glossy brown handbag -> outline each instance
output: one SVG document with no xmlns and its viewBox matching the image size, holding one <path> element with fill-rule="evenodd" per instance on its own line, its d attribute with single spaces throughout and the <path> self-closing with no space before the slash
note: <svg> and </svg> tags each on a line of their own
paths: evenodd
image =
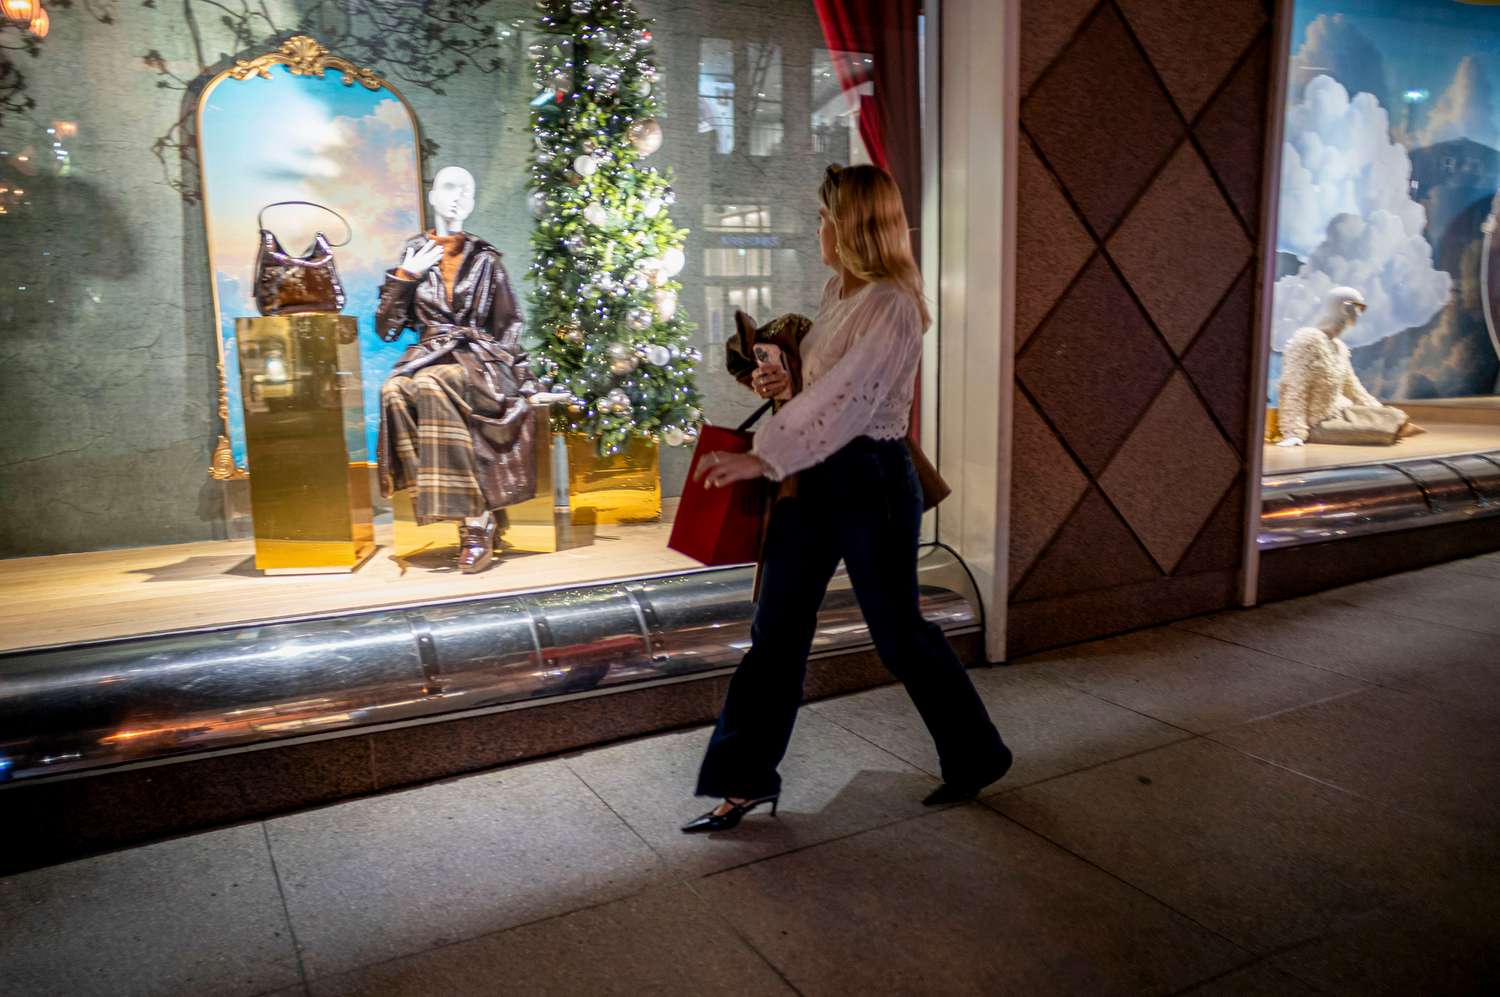
<svg viewBox="0 0 1500 997">
<path fill-rule="evenodd" d="M 344 217 L 325 206 L 305 201 L 283 201 L 265 205 L 258 214 L 259 247 L 256 259 L 254 295 L 258 310 L 262 316 L 341 311 L 347 300 L 337 271 L 333 250 L 348 244 L 353 233 Z M 331 245 L 321 231 L 316 234 L 312 244 L 302 257 L 294 256 L 285 251 L 274 233 L 265 227 L 263 218 L 267 209 L 284 205 L 303 205 L 320 209 L 334 215 L 346 228 L 346 238 L 341 242 Z"/>
</svg>

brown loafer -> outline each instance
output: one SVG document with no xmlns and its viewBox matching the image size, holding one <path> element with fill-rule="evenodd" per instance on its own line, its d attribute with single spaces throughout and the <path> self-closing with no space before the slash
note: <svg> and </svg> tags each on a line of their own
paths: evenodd
<svg viewBox="0 0 1500 997">
<path fill-rule="evenodd" d="M 467 574 L 483 572 L 493 562 L 496 527 L 493 517 L 487 527 L 472 527 L 462 523 L 459 528 L 460 538 L 460 548 L 458 558 L 458 566 L 461 572 Z"/>
</svg>

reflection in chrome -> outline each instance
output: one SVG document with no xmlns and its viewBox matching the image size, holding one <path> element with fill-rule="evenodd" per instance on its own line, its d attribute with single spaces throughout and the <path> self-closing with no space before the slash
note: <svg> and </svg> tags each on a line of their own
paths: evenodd
<svg viewBox="0 0 1500 997">
<path fill-rule="evenodd" d="M 1266 549 L 1459 521 L 1500 513 L 1500 451 L 1451 457 L 1413 460 L 1266 476 L 1263 482 L 1259 546 Z"/>
<path fill-rule="evenodd" d="M 549 591 L 478 598 L 455 602 L 29 651 L 0 656 L 0 781 L 24 778 L 422 718 L 681 676 L 734 666 L 749 643 L 752 568 L 732 568 Z M 918 566 L 925 617 L 953 633 L 979 625 L 977 593 L 961 561 L 944 547 L 926 548 Z M 869 636 L 843 573 L 836 577 L 820 613 L 813 653 L 858 648 Z"/>
</svg>

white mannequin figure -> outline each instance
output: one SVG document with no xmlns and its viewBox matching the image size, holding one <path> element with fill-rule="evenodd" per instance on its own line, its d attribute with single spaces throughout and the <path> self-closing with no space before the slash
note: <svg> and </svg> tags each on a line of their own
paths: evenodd
<svg viewBox="0 0 1500 997">
<path fill-rule="evenodd" d="M 1406 413 L 1383 404 L 1364 387 L 1353 369 L 1349 347 L 1338 339 L 1345 331 L 1355 325 L 1367 306 L 1363 294 L 1355 288 L 1340 285 L 1327 292 L 1324 311 L 1316 325 L 1298 329 L 1285 348 L 1280 393 L 1281 426 L 1285 436 L 1277 445 L 1281 447 L 1300 447 L 1315 433 L 1324 437 L 1313 442 L 1392 443 L 1408 430 Z"/>
<path fill-rule="evenodd" d="M 476 183 L 472 174 L 462 167 L 448 166 L 439 170 L 434 177 L 427 198 L 433 220 L 432 234 L 439 238 L 464 236 L 464 224 L 475 208 Z M 423 282 L 429 272 L 443 260 L 445 249 L 435 238 L 428 238 L 418 246 L 405 249 L 396 275 L 401 281 Z M 523 410 L 530 405 L 542 405 L 571 400 L 567 393 L 536 392 L 529 396 L 515 398 L 512 403 Z M 495 526 L 493 512 L 486 511 L 480 515 L 463 517 L 464 526 L 493 534 Z"/>
<path fill-rule="evenodd" d="M 449 236 L 463 233 L 463 224 L 472 213 L 475 205 L 476 181 L 467 169 L 457 166 L 447 166 L 437 171 L 428 194 L 428 202 L 434 218 L 434 230 L 438 236 Z M 442 259 L 443 249 L 436 241 L 428 240 L 422 247 L 405 251 L 400 268 L 415 278 L 421 278 Z M 529 398 L 531 404 L 548 404 L 570 400 L 566 393 L 536 393 Z"/>
</svg>

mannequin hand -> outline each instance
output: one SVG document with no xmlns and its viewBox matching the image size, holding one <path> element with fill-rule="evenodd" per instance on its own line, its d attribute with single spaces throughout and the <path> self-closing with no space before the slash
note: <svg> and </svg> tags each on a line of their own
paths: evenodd
<svg viewBox="0 0 1500 997">
<path fill-rule="evenodd" d="M 400 269 L 416 277 L 420 277 L 438 263 L 443 253 L 443 248 L 434 241 L 428 240 L 423 246 L 413 249 L 407 249 L 404 254 Z"/>
<path fill-rule="evenodd" d="M 752 375 L 751 384 L 753 390 L 762 398 L 774 398 L 787 401 L 791 396 L 791 387 L 790 376 L 786 370 L 778 367 L 758 366 Z"/>
<path fill-rule="evenodd" d="M 534 405 L 546 405 L 556 403 L 569 401 L 572 397 L 569 393 L 563 392 L 539 392 L 529 396 L 529 402 Z"/>
<path fill-rule="evenodd" d="M 752 454 L 715 451 L 704 456 L 695 475 L 695 479 L 703 481 L 707 488 L 721 487 L 737 482 L 765 476 L 766 468 L 759 458 Z"/>
<path fill-rule="evenodd" d="M 1276 445 L 1279 447 L 1285 448 L 1298 447 L 1304 445 L 1304 440 L 1294 436 L 1283 439 Z"/>
</svg>

